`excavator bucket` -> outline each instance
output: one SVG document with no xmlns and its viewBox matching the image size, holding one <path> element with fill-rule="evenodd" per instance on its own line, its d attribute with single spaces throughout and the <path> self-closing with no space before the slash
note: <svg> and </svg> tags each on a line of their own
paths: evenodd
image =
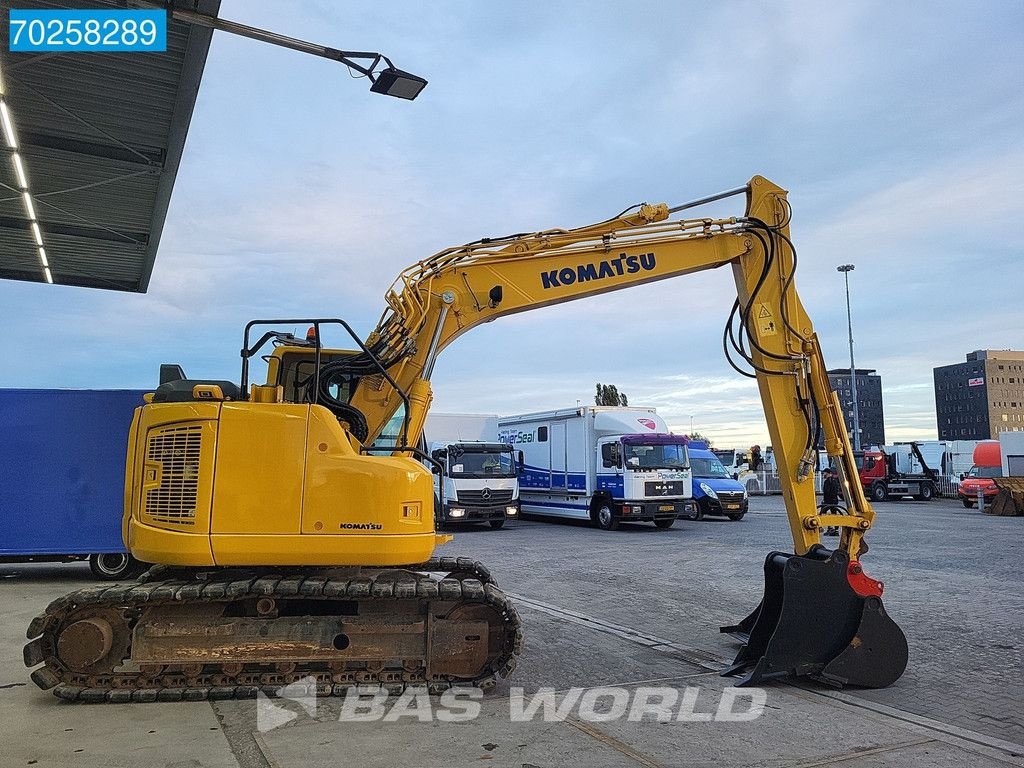
<svg viewBox="0 0 1024 768">
<path fill-rule="evenodd" d="M 838 687 L 849 685 L 872 688 L 886 687 L 900 678 L 908 662 L 908 647 L 904 633 L 885 611 L 881 600 L 882 584 L 866 576 L 859 563 L 842 551 L 831 551 L 819 544 L 802 556 L 778 552 L 771 552 L 765 560 L 765 592 L 759 606 L 738 624 L 720 628 L 745 643 L 732 665 L 722 672 L 723 676 L 742 676 L 736 686 L 754 685 L 783 676 L 805 676 Z"/>
</svg>

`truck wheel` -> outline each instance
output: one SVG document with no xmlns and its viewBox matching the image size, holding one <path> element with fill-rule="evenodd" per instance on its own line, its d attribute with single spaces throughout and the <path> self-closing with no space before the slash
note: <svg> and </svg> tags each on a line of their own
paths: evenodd
<svg viewBox="0 0 1024 768">
<path fill-rule="evenodd" d="M 703 498 L 696 501 L 694 505 L 695 509 L 691 519 L 695 521 L 700 521 L 704 519 L 705 513 L 704 505 L 704 500 Z"/>
<path fill-rule="evenodd" d="M 600 501 L 595 504 L 591 514 L 594 524 L 600 529 L 609 531 L 616 530 L 619 526 L 619 521 L 615 516 L 611 504 L 606 501 Z"/>
<path fill-rule="evenodd" d="M 89 559 L 90 568 L 94 576 L 99 579 L 111 581 L 121 580 L 134 578 L 142 569 L 140 562 L 127 553 L 108 553 L 104 554 L 92 554 Z"/>
<path fill-rule="evenodd" d="M 934 496 L 934 488 L 930 483 L 926 483 L 921 486 L 919 494 L 915 495 L 915 499 L 923 501 L 930 501 Z"/>
<path fill-rule="evenodd" d="M 967 498 L 963 498 L 962 501 L 964 508 L 971 508 L 975 507 L 975 502 Z"/>
<path fill-rule="evenodd" d="M 675 521 L 675 518 L 669 518 L 667 519 L 656 519 L 654 522 L 655 526 L 660 529 L 668 529 L 672 527 Z"/>
<path fill-rule="evenodd" d="M 495 530 L 500 529 L 504 526 L 506 520 L 502 519 L 496 519 L 494 520 L 490 520 L 489 523 L 490 527 Z"/>
<path fill-rule="evenodd" d="M 880 482 L 877 482 L 871 486 L 871 496 L 872 500 L 877 502 L 886 501 L 888 498 L 888 493 L 885 484 Z"/>
</svg>

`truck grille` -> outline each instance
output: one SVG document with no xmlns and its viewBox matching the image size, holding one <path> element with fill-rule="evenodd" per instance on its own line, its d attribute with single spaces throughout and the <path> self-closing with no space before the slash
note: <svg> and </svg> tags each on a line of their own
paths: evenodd
<svg viewBox="0 0 1024 768">
<path fill-rule="evenodd" d="M 160 485 L 147 491 L 145 512 L 153 521 L 184 525 L 193 525 L 196 514 L 202 433 L 201 424 L 161 428 L 150 433 L 147 449 L 147 461 L 161 464 Z"/>
<path fill-rule="evenodd" d="M 683 488 L 685 484 L 681 481 L 654 481 L 645 483 L 645 497 L 673 496 L 682 496 L 684 492 Z"/>
<path fill-rule="evenodd" d="M 725 503 L 738 503 L 743 501 L 743 492 L 728 492 L 718 491 L 717 494 L 720 502 Z"/>
<path fill-rule="evenodd" d="M 513 495 L 512 489 L 486 489 L 482 490 L 461 490 L 457 492 L 457 499 L 459 503 L 470 505 L 507 504 L 512 501 Z"/>
</svg>

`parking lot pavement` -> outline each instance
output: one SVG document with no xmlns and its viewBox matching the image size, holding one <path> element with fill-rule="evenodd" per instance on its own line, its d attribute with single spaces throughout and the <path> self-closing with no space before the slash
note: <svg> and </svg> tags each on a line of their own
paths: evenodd
<svg viewBox="0 0 1024 768">
<path fill-rule="evenodd" d="M 931 502 L 879 502 L 875 530 L 869 534 L 870 552 L 862 558 L 868 574 L 885 582 L 885 608 L 907 633 L 911 661 L 903 678 L 889 689 L 852 692 L 856 698 L 1024 745 L 1024 636 L 1024 519 L 1000 518 L 965 509 L 955 500 L 938 499 Z M 738 524 L 726 520 L 680 521 L 667 532 L 637 523 L 608 534 L 580 524 L 522 521 L 509 531 L 470 530 L 448 547 L 486 562 L 504 589 L 664 637 L 729 660 L 737 647 L 716 628 L 733 623 L 754 608 L 762 591 L 762 562 L 769 550 L 792 550 L 781 496 L 752 498 L 750 514 Z"/>
<path fill-rule="evenodd" d="M 122 705 L 96 706 L 69 705 L 38 689 L 28 678 L 22 656 L 26 626 L 53 599 L 66 592 L 95 584 L 86 565 L 0 565 L 0 733 L 0 767 L 11 768 L 15 766 L 113 768 L 124 766 L 166 766 L 170 768 L 235 768 L 238 764 L 211 708 L 206 703 L 188 704 L 174 708 Z"/>
<path fill-rule="evenodd" d="M 878 504 L 879 520 L 865 564 L 870 574 L 887 582 L 886 607 L 907 633 L 911 648 L 910 668 L 897 685 L 882 691 L 841 692 L 776 685 L 767 688 L 764 715 L 749 722 L 632 721 L 623 717 L 599 723 L 584 715 L 582 705 L 560 721 L 511 722 L 514 686 L 531 696 L 541 688 L 566 689 L 617 685 L 634 695 L 639 687 L 699 688 L 694 711 L 710 713 L 728 682 L 714 673 L 737 647 L 716 628 L 743 616 L 759 600 L 761 563 L 768 550 L 790 548 L 780 499 L 757 497 L 745 521 L 680 522 L 668 532 L 640 525 L 606 533 L 583 526 L 524 521 L 500 531 L 484 529 L 462 533 L 442 553 L 468 555 L 487 563 L 505 590 L 517 596 L 527 635 L 526 650 L 513 677 L 482 701 L 480 716 L 468 723 L 422 722 L 408 715 L 395 722 L 338 722 L 342 701 L 321 699 L 311 711 L 284 701 L 291 722 L 260 732 L 256 701 L 88 706 L 63 704 L 30 683 L 20 657 L 24 629 L 33 615 L 59 594 L 92 583 L 85 566 L 0 566 L 0 712 L 4 737 L 0 766 L 38 765 L 287 768 L 294 766 L 451 766 L 471 764 L 543 768 L 556 766 L 891 765 L 957 766 L 1024 765 L 1021 694 L 1024 597 L 1017 565 L 1021 560 L 1020 519 L 986 517 L 946 502 Z"/>
</svg>

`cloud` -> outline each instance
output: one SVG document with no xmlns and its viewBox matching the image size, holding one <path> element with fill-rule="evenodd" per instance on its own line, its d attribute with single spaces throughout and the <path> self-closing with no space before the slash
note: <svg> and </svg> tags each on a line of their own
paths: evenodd
<svg viewBox="0 0 1024 768">
<path fill-rule="evenodd" d="M 224 2 L 223 16 L 331 45 L 386 50 L 398 66 L 427 75 L 430 85 L 415 103 L 379 98 L 337 64 L 218 33 L 214 40 L 149 294 L 137 296 L 33 285 L 0 284 L 14 364 L 0 371 L 2 386 L 147 386 L 160 362 L 179 361 L 193 375 L 236 378 L 242 325 L 254 316 L 341 316 L 365 334 L 383 309 L 382 295 L 400 270 L 442 248 L 486 236 L 592 223 L 641 200 L 679 202 L 739 185 L 762 172 L 790 189 L 800 266 L 797 284 L 832 368 L 848 364 L 845 292 L 835 265 L 852 261 L 851 294 L 857 363 L 882 374 L 889 436 L 935 436 L 931 370 L 979 347 L 1024 347 L 1019 320 L 1019 250 L 1012 232 L 1022 207 L 1024 49 L 1018 44 L 1024 13 L 1019 5 L 989 4 L 985 13 L 963 4 L 820 3 L 804 0 L 770 5 L 731 1 L 702 7 L 669 3 L 654 13 L 630 13 L 613 4 L 570 4 L 392 3 L 381 7 L 319 2 L 294 7 L 264 2 Z M 736 289 L 726 268 L 506 318 L 461 337 L 440 359 L 434 378 L 437 409 L 510 413 L 588 403 L 595 380 L 616 383 L 637 403 L 655 405 L 675 429 L 699 428 L 724 446 L 768 442 L 756 386 L 730 371 L 721 352 L 721 331 Z M 714 216 L 739 214 L 740 197 L 710 207 Z"/>
</svg>

